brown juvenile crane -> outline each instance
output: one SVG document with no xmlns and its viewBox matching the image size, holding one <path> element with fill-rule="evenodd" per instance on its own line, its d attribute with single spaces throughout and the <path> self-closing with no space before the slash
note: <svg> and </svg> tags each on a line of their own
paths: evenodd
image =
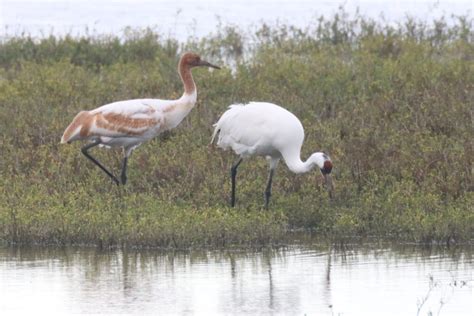
<svg viewBox="0 0 474 316">
<path fill-rule="evenodd" d="M 203 67 L 220 68 L 202 59 L 195 53 L 187 52 L 180 58 L 178 69 L 184 88 L 184 93 L 179 99 L 173 100 L 149 99 L 135 99 L 110 103 L 89 111 L 82 111 L 78 113 L 69 126 L 65 130 L 61 139 L 61 143 L 68 143 L 78 140 L 86 140 L 91 141 L 81 149 L 83 154 L 107 174 L 117 185 L 126 183 L 127 179 L 126 175 L 128 158 L 135 148 L 165 131 L 175 128 L 189 113 L 195 105 L 197 97 L 197 92 L 191 71 L 195 67 Z M 99 145 L 110 147 L 122 147 L 124 152 L 120 180 L 89 153 L 90 149 Z"/>
</svg>

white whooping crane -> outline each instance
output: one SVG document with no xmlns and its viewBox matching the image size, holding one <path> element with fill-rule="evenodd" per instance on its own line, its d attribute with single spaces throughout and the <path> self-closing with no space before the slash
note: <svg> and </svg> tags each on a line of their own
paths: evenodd
<svg viewBox="0 0 474 316">
<path fill-rule="evenodd" d="M 290 170 L 295 173 L 305 173 L 318 166 L 324 178 L 331 198 L 333 187 L 330 175 L 333 166 L 330 157 L 322 152 L 313 153 L 304 163 L 300 157 L 300 153 L 304 138 L 304 130 L 302 124 L 296 116 L 287 110 L 275 104 L 260 102 L 252 102 L 246 105 L 240 104 L 234 104 L 222 115 L 216 124 L 212 138 L 211 144 L 218 133 L 217 146 L 225 150 L 231 148 L 239 157 L 231 169 L 232 192 L 231 197 L 231 206 L 235 206 L 235 180 L 238 167 L 243 159 L 253 155 L 264 156 L 269 160 L 269 174 L 265 194 L 265 208 L 268 208 L 271 191 L 272 179 L 279 160 L 283 159 Z"/>
<path fill-rule="evenodd" d="M 136 99 L 116 102 L 104 105 L 91 111 L 80 111 L 64 132 L 61 139 L 61 143 L 69 143 L 76 140 L 88 140 L 92 141 L 81 149 L 83 154 L 100 168 L 117 184 L 125 184 L 127 180 L 126 171 L 128 158 L 134 149 L 144 142 L 151 139 L 164 131 L 174 128 L 185 118 L 195 105 L 197 97 L 197 90 L 192 76 L 191 69 L 200 66 L 216 68 L 220 68 L 200 58 L 197 54 L 188 52 L 180 58 L 178 69 L 184 88 L 184 93 L 179 99 L 173 100 L 149 99 Z M 120 181 L 115 176 L 93 157 L 89 154 L 88 150 L 98 145 L 102 145 L 110 147 L 122 147 L 124 151 Z"/>
</svg>

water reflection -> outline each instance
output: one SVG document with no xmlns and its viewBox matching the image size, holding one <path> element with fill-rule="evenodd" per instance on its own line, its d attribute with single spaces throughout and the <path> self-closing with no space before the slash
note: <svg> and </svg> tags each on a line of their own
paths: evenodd
<svg viewBox="0 0 474 316">
<path fill-rule="evenodd" d="M 419 314 L 424 316 L 430 311 L 436 313 L 443 299 L 447 301 L 442 307 L 440 315 L 465 315 L 471 313 L 472 269 L 472 249 L 439 250 L 401 247 L 373 247 L 342 249 L 313 246 L 297 246 L 284 249 L 256 251 L 200 251 L 184 252 L 162 251 L 100 251 L 96 249 L 0 248 L 0 314 L 21 313 L 35 314 L 54 311 L 58 313 L 201 314 L 254 314 L 381 315 L 416 314 L 419 300 L 427 293 L 430 275 L 439 284 Z"/>
</svg>

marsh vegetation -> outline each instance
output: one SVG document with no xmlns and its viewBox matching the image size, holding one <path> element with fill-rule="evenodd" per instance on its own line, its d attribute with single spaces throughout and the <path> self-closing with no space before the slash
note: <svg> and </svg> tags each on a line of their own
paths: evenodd
<svg viewBox="0 0 474 316">
<path fill-rule="evenodd" d="M 62 37 L 51 36 L 39 39 L 22 36 L 4 39 L 0 44 L 0 238 L 5 242 L 175 247 L 251 245 L 282 242 L 290 230 L 305 230 L 322 237 L 343 241 L 356 236 L 424 242 L 472 242 L 474 227 L 473 159 L 474 41 L 472 18 L 458 18 L 452 26 L 441 20 L 424 23 L 409 19 L 395 27 L 361 17 L 349 17 L 342 12 L 329 20 L 321 19 L 305 30 L 283 25 L 276 27 L 262 26 L 252 34 L 231 26 L 223 26 L 212 36 L 180 43 L 149 30 L 126 30 L 122 36 Z M 119 188 L 81 155 L 79 143 L 59 146 L 61 133 L 77 112 L 114 101 L 136 98 L 178 98 L 183 90 L 175 67 L 182 51 L 194 50 L 210 61 L 228 67 L 211 73 L 202 69 L 194 72 L 198 93 L 198 105 L 177 129 L 138 148 L 130 158 L 129 184 Z M 330 201 L 317 172 L 296 177 L 282 165 L 277 171 L 270 210 L 261 209 L 266 178 L 266 164 L 263 159 L 242 165 L 239 171 L 238 208 L 229 209 L 230 169 L 234 156 L 209 146 L 212 125 L 229 104 L 254 100 L 272 102 L 285 106 L 300 118 L 306 131 L 303 158 L 317 149 L 329 153 L 334 163 L 335 197 Z M 116 170 L 120 167 L 120 152 L 96 150 L 96 156 Z"/>
</svg>

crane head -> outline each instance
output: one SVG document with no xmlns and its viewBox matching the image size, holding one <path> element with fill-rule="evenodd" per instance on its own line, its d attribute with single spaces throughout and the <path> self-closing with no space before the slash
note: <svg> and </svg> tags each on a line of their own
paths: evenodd
<svg viewBox="0 0 474 316">
<path fill-rule="evenodd" d="M 201 67 L 199 66 L 209 67 L 217 69 L 221 68 L 208 62 L 202 59 L 201 58 L 198 54 L 190 52 L 186 52 L 181 58 L 181 63 L 183 63 L 191 67 Z"/>
<path fill-rule="evenodd" d="M 327 159 L 329 160 L 325 160 L 323 164 L 323 168 L 320 169 L 322 174 L 324 175 L 326 174 L 330 174 L 332 170 L 333 165 L 332 164 L 331 160 Z"/>
<path fill-rule="evenodd" d="M 324 182 L 329 194 L 330 198 L 334 197 L 333 196 L 333 192 L 334 188 L 332 180 L 331 173 L 333 166 L 332 162 L 330 158 L 327 154 L 323 153 L 316 153 L 312 155 L 315 157 L 315 161 L 319 168 L 324 178 Z"/>
</svg>

